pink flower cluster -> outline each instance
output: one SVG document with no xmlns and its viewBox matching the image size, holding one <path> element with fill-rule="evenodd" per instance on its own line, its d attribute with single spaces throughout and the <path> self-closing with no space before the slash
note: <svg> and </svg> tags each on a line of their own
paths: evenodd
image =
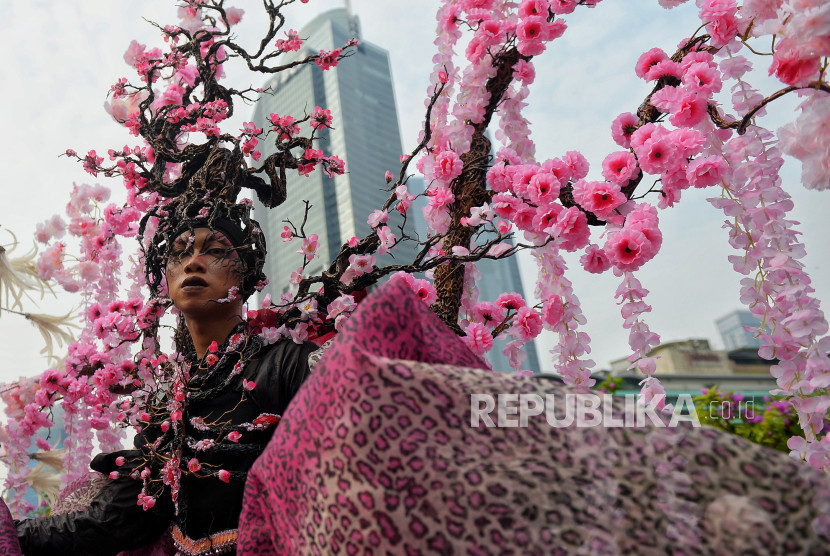
<svg viewBox="0 0 830 556">
<path fill-rule="evenodd" d="M 801 260 L 805 253 L 795 228 L 796 223 L 787 217 L 794 204 L 782 187 L 779 171 L 783 162 L 773 134 L 757 126 L 751 126 L 745 135 L 732 138 L 724 145 L 711 141 L 712 150 L 719 149 L 732 168 L 725 189 L 727 196 L 710 199 L 711 203 L 722 210 L 727 217 L 725 226 L 729 231 L 729 242 L 740 254 L 730 258 L 736 271 L 746 276 L 741 281 L 741 299 L 765 326 L 757 332 L 764 344 L 758 353 L 763 357 L 780 361 L 770 369 L 779 387 L 778 393 L 786 395 L 798 414 L 806 439 L 791 439 L 788 444 L 793 451 L 792 455 L 820 469 L 830 469 L 830 437 L 824 429 L 824 416 L 830 404 L 830 340 L 827 336 L 828 324 Z M 748 95 L 756 92 L 738 74 L 737 86 Z M 800 125 L 812 125 L 806 122 L 798 122 L 789 129 L 796 131 Z M 725 55 L 734 57 L 730 48 Z"/>
</svg>

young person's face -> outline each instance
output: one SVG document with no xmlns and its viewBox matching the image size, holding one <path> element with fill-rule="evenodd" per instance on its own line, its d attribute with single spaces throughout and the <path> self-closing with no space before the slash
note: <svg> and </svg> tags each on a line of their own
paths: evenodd
<svg viewBox="0 0 830 556">
<path fill-rule="evenodd" d="M 175 239 L 166 266 L 166 277 L 169 295 L 174 304 L 185 316 L 200 314 L 213 311 L 224 312 L 233 308 L 237 313 L 242 296 L 238 293 L 235 301 L 216 304 L 217 300 L 228 298 L 229 288 L 241 286 L 241 274 L 242 262 L 230 241 L 220 232 L 205 228 L 197 228 L 192 232 L 186 231 Z"/>
</svg>

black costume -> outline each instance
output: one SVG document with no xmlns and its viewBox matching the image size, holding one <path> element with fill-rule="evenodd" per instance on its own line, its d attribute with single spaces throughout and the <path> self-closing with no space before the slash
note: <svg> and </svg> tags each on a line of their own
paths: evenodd
<svg viewBox="0 0 830 556">
<path fill-rule="evenodd" d="M 182 474 L 179 496 L 179 512 L 176 516 L 168 488 L 152 509 L 146 511 L 136 502 L 143 483 L 125 476 L 108 482 L 85 511 L 18 522 L 18 533 L 24 553 L 28 555 L 75 554 L 108 555 L 149 545 L 157 540 L 171 525 L 191 539 L 201 539 L 237 528 L 241 511 L 245 476 L 273 434 L 274 426 L 244 433 L 237 444 L 225 443 L 204 451 L 186 450 L 182 457 L 183 467 L 195 453 L 205 469 L 224 469 L 230 471 L 230 479 L 225 483 L 213 475 L 202 477 Z M 182 420 L 185 438 L 190 445 L 207 435 L 190 424 L 193 417 L 202 417 L 206 420 L 230 420 L 233 426 L 252 422 L 263 413 L 281 415 L 309 373 L 308 356 L 318 347 L 312 343 L 297 344 L 290 340 L 282 340 L 270 346 L 261 346 L 258 338 L 249 335 L 248 340 L 254 340 L 255 354 L 228 383 L 231 368 L 239 358 L 220 361 L 210 373 L 196 374 L 189 385 L 187 409 Z M 94 470 L 107 474 L 114 470 L 125 471 L 116 462 L 120 455 L 129 461 L 148 449 L 150 443 L 143 433 L 135 438 L 136 449 L 96 456 L 91 465 Z M 246 396 L 246 401 L 240 404 L 244 379 L 257 384 Z M 235 543 L 222 553 L 234 552 Z"/>
</svg>

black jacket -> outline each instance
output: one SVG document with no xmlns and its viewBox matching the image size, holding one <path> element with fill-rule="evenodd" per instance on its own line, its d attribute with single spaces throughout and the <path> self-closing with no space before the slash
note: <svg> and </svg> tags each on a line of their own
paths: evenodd
<svg viewBox="0 0 830 556">
<path fill-rule="evenodd" d="M 245 483 L 241 480 L 224 483 L 213 477 L 201 478 L 182 476 L 179 516 L 175 517 L 169 493 L 159 499 L 155 507 L 145 512 L 136 501 L 142 487 L 141 481 L 125 478 L 112 480 L 106 484 L 86 510 L 47 518 L 25 520 L 18 523 L 18 535 L 25 555 L 77 554 L 108 555 L 145 546 L 157 540 L 175 519 L 184 533 L 194 540 L 224 530 L 238 528 Z M 184 421 L 196 416 L 214 419 L 234 408 L 240 400 L 242 379 L 253 380 L 257 386 L 246 396 L 251 399 L 224 416 L 236 424 L 251 422 L 262 413 L 282 414 L 308 375 L 308 355 L 317 347 L 310 343 L 299 345 L 289 340 L 282 340 L 266 348 L 261 355 L 247 364 L 240 376 L 214 398 L 201 402 L 192 401 L 188 406 Z M 247 448 L 242 452 L 217 450 L 209 455 L 199 454 L 200 462 L 231 471 L 248 471 L 273 433 L 273 429 L 244 434 L 239 443 Z M 90 466 L 95 470 L 106 474 L 116 469 L 115 460 L 119 454 L 129 458 L 135 450 L 98 455 Z M 144 440 L 139 435 L 134 442 L 139 450 Z"/>
</svg>

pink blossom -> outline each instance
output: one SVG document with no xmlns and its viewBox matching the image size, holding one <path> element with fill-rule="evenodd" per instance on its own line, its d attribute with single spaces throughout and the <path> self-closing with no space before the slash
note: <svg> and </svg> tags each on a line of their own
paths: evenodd
<svg viewBox="0 0 830 556">
<path fill-rule="evenodd" d="M 237 431 L 231 431 L 231 432 L 227 434 L 227 439 L 232 442 L 237 443 L 240 439 L 242 435 Z"/>
<path fill-rule="evenodd" d="M 706 26 L 706 31 L 710 34 L 712 46 L 721 47 L 727 44 L 739 34 L 737 17 L 733 14 L 717 18 Z"/>
<path fill-rule="evenodd" d="M 463 163 L 456 153 L 452 151 L 441 151 L 435 158 L 433 169 L 433 176 L 437 179 L 447 182 L 451 181 L 460 175 L 463 169 Z"/>
<path fill-rule="evenodd" d="M 520 59 L 513 67 L 513 79 L 519 81 L 526 85 L 529 85 L 533 83 L 535 79 L 535 71 L 533 66 L 530 62 L 523 59 Z"/>
<path fill-rule="evenodd" d="M 639 117 L 632 113 L 625 112 L 619 115 L 612 123 L 611 128 L 613 140 L 622 147 L 627 148 L 631 146 L 631 136 L 637 128 L 640 122 Z"/>
<path fill-rule="evenodd" d="M 41 243 L 47 243 L 52 238 L 60 238 L 65 235 L 66 225 L 59 215 L 53 215 L 50 219 L 41 223 L 37 224 L 35 235 L 36 240 Z"/>
<path fill-rule="evenodd" d="M 338 65 L 339 57 L 342 52 L 342 49 L 336 49 L 329 51 L 321 50 L 318 56 L 314 61 L 321 70 L 325 71 Z"/>
<path fill-rule="evenodd" d="M 575 180 L 583 179 L 587 174 L 589 170 L 589 164 L 586 158 L 580 153 L 576 151 L 568 151 L 563 158 L 563 161 L 571 171 L 570 179 Z"/>
<path fill-rule="evenodd" d="M 626 184 L 640 173 L 635 156 L 631 153 L 627 151 L 618 151 L 607 156 L 602 163 L 603 170 L 602 174 L 606 179 L 622 186 Z"/>
<path fill-rule="evenodd" d="M 473 322 L 468 325 L 465 330 L 465 335 L 463 339 L 466 345 L 475 353 L 481 355 L 491 350 L 493 346 L 493 339 L 489 329 L 483 324 L 477 322 Z"/>
<path fill-rule="evenodd" d="M 415 196 L 408 192 L 407 186 L 404 184 L 400 184 L 402 185 L 397 186 L 395 190 L 396 197 L 398 201 L 397 210 L 405 215 L 412 202 L 415 198 Z"/>
<path fill-rule="evenodd" d="M 437 291 L 431 282 L 425 279 L 415 279 L 412 288 L 416 295 L 427 305 L 432 305 L 437 299 Z"/>
<path fill-rule="evenodd" d="M 332 117 L 329 109 L 324 109 L 316 105 L 310 116 L 310 124 L 313 128 L 318 130 L 322 128 L 330 128 L 332 123 Z"/>
<path fill-rule="evenodd" d="M 488 46 L 498 44 L 503 40 L 504 36 L 502 25 L 498 20 L 492 20 L 492 19 L 482 23 L 476 33 L 476 38 L 484 45 Z"/>
<path fill-rule="evenodd" d="M 706 117 L 707 111 L 707 104 L 705 99 L 699 96 L 676 87 L 665 87 L 652 96 L 652 104 L 663 112 L 673 114 L 670 119 L 671 123 L 677 126 L 692 126 L 698 124 Z"/>
<path fill-rule="evenodd" d="M 319 241 L 318 234 L 311 234 L 303 240 L 302 248 L 297 252 L 304 255 L 307 260 L 313 260 L 317 256 L 319 247 Z"/>
<path fill-rule="evenodd" d="M 558 239 L 558 243 L 561 248 L 567 251 L 571 252 L 586 246 L 590 240 L 590 230 L 588 226 L 586 214 L 575 207 L 570 207 L 559 215 L 556 223 L 549 229 L 549 233 Z"/>
<path fill-rule="evenodd" d="M 230 472 L 224 469 L 222 469 L 218 471 L 217 476 L 220 481 L 227 483 L 229 483 L 229 481 L 231 476 Z"/>
<path fill-rule="evenodd" d="M 599 274 L 604 272 L 611 267 L 611 262 L 603 249 L 596 245 L 591 243 L 586 250 L 584 255 L 580 258 L 580 262 L 585 270 L 590 273 Z"/>
<path fill-rule="evenodd" d="M 718 70 L 712 67 L 708 63 L 702 62 L 698 62 L 690 65 L 684 72 L 682 79 L 683 84 L 692 91 L 704 97 L 708 97 L 721 90 L 722 84 Z"/>
<path fill-rule="evenodd" d="M 296 30 L 291 29 L 285 33 L 287 38 L 288 39 L 278 39 L 275 44 L 277 48 L 285 52 L 295 51 L 299 51 L 303 42 Z"/>
<path fill-rule="evenodd" d="M 642 54 L 635 65 L 635 74 L 640 78 L 644 79 L 651 68 L 660 62 L 669 60 L 668 56 L 661 48 L 652 48 L 652 49 Z"/>
<path fill-rule="evenodd" d="M 243 390 L 246 391 L 252 391 L 256 386 L 255 382 L 251 381 L 246 380 L 248 379 L 243 379 Z"/>
<path fill-rule="evenodd" d="M 648 141 L 640 148 L 634 150 L 637 154 L 639 163 L 643 171 L 653 174 L 658 174 L 669 168 L 673 161 L 674 151 L 673 145 L 671 141 L 664 137 L 659 139 L 652 139 Z"/>
<path fill-rule="evenodd" d="M 497 193 L 503 193 L 507 191 L 512 183 L 512 179 L 508 177 L 507 166 L 503 164 L 496 163 L 487 170 L 487 185 L 489 185 L 491 189 Z"/>
<path fill-rule="evenodd" d="M 146 46 L 139 43 L 135 40 L 132 40 L 123 56 L 124 60 L 129 66 L 134 67 L 137 61 L 145 52 Z"/>
<path fill-rule="evenodd" d="M 551 0 L 549 7 L 552 13 L 559 15 L 564 15 L 572 13 L 575 9 L 578 3 L 578 0 Z"/>
<path fill-rule="evenodd" d="M 656 208 L 648 203 L 641 203 L 636 205 L 634 209 L 630 211 L 626 217 L 625 224 L 625 228 L 638 230 L 644 234 L 649 244 L 646 254 L 647 259 L 652 258 L 658 251 L 662 242 L 662 235 L 659 229 L 659 220 Z"/>
<path fill-rule="evenodd" d="M 396 237 L 388 226 L 382 226 L 377 230 L 378 238 L 380 242 L 377 252 L 379 255 L 383 255 L 395 246 Z"/>
<path fill-rule="evenodd" d="M 293 116 L 288 115 L 280 116 L 279 114 L 271 113 L 268 118 L 273 126 L 273 130 L 278 132 L 279 138 L 282 141 L 290 140 L 293 136 L 300 133 L 300 129 Z"/>
<path fill-rule="evenodd" d="M 544 302 L 541 316 L 544 323 L 551 327 L 556 327 L 562 320 L 564 313 L 564 305 L 563 298 L 557 295 L 553 295 Z"/>
<path fill-rule="evenodd" d="M 290 227 L 286 225 L 285 225 L 283 230 L 280 234 L 283 242 L 287 242 L 291 241 L 294 237 L 294 235 Z"/>
<path fill-rule="evenodd" d="M 650 245 L 644 234 L 638 230 L 623 228 L 623 229 L 610 233 L 604 246 L 604 250 L 610 261 L 618 268 L 625 271 L 632 270 L 636 270 L 646 262 L 645 254 L 650 250 Z"/>
<path fill-rule="evenodd" d="M 606 219 L 621 205 L 627 200 L 624 194 L 622 194 L 618 183 L 604 182 L 589 182 L 585 180 L 578 180 L 573 187 L 573 195 L 576 202 L 586 210 L 594 214 L 601 219 Z"/>
<path fill-rule="evenodd" d="M 560 191 L 560 183 L 554 174 L 545 172 L 538 172 L 531 178 L 526 191 L 531 202 L 540 205 L 553 202 L 558 199 Z"/>
<path fill-rule="evenodd" d="M 533 56 L 541 54 L 545 50 L 544 39 L 546 32 L 547 23 L 542 17 L 536 16 L 530 16 L 521 20 L 516 30 L 516 34 L 518 42 L 517 48 L 520 53 L 525 56 Z"/>
<path fill-rule="evenodd" d="M 543 231 L 554 226 L 560 215 L 564 210 L 563 206 L 557 203 L 550 203 L 537 207 L 537 208 L 530 227 L 529 230 Z"/>
<path fill-rule="evenodd" d="M 646 74 L 645 77 L 646 81 L 655 81 L 664 78 L 675 78 L 679 80 L 682 75 L 682 69 L 680 64 L 671 60 L 664 60 L 652 66 Z"/>
<path fill-rule="evenodd" d="M 227 17 L 226 21 L 229 27 L 238 24 L 241 20 L 244 14 L 244 10 L 239 8 L 229 7 L 224 9 Z"/>
<path fill-rule="evenodd" d="M 703 188 L 720 183 L 726 177 L 729 168 L 723 157 L 717 156 L 709 156 L 711 157 L 698 158 L 690 162 L 686 170 L 686 176 L 690 184 L 696 188 Z"/>
<path fill-rule="evenodd" d="M 508 311 L 512 310 L 517 311 L 521 308 L 527 306 L 522 296 L 517 293 L 510 292 L 500 294 L 496 301 L 496 304 Z"/>
<path fill-rule="evenodd" d="M 191 458 L 188 463 L 188 469 L 191 473 L 195 473 L 199 471 L 202 467 L 201 464 L 197 458 Z"/>
<path fill-rule="evenodd" d="M 531 164 L 526 164 L 513 167 L 508 171 L 508 175 L 512 174 L 511 190 L 517 197 L 529 198 L 528 188 L 532 179 L 539 171 L 539 167 Z"/>
<path fill-rule="evenodd" d="M 65 250 L 65 244 L 60 242 L 56 242 L 46 250 L 40 254 L 36 264 L 39 276 L 42 280 L 47 281 L 53 278 L 59 272 L 63 270 L 63 261 Z"/>
<path fill-rule="evenodd" d="M 521 339 L 526 342 L 531 340 L 538 336 L 542 329 L 543 323 L 542 318 L 537 311 L 530 307 L 525 306 L 519 309 L 515 317 L 511 328 L 517 335 Z"/>
<path fill-rule="evenodd" d="M 518 13 L 519 17 L 524 18 L 531 16 L 538 16 L 547 17 L 549 0 L 523 0 L 519 5 Z"/>
<path fill-rule="evenodd" d="M 482 323 L 489 328 L 494 328 L 504 320 L 505 314 L 505 309 L 493 302 L 482 302 L 475 305 L 472 309 L 471 313 L 473 321 Z"/>
<path fill-rule="evenodd" d="M 706 140 L 703 134 L 696 129 L 682 127 L 669 132 L 668 136 L 673 144 L 684 157 L 692 157 L 699 153 L 700 149 Z"/>
<path fill-rule="evenodd" d="M 516 213 L 523 205 L 522 201 L 509 194 L 503 194 L 499 193 L 493 197 L 491 207 L 497 216 L 509 220 L 513 220 Z"/>
<path fill-rule="evenodd" d="M 807 86 L 810 82 L 818 79 L 820 68 L 820 48 L 817 48 L 819 41 L 800 41 L 795 38 L 784 38 L 777 44 L 769 71 L 770 76 L 774 74 L 784 83 L 795 86 Z"/>
<path fill-rule="evenodd" d="M 371 228 L 375 228 L 389 221 L 389 216 L 388 211 L 384 210 L 376 209 L 368 218 L 367 223 Z"/>
<path fill-rule="evenodd" d="M 349 266 L 341 278 L 341 281 L 346 284 L 350 283 L 354 277 L 363 275 L 373 269 L 376 261 L 374 255 L 370 254 L 360 255 L 354 254 L 349 257 Z"/>
</svg>

